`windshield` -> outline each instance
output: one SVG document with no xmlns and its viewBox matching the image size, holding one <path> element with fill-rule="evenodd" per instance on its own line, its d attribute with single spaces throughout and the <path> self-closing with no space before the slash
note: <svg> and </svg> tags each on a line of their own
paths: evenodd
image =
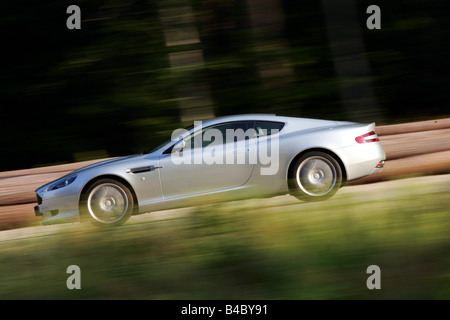
<svg viewBox="0 0 450 320">
<path fill-rule="evenodd" d="M 156 147 L 155 148 L 143 151 L 143 154 L 146 154 L 154 152 L 158 150 L 171 142 L 175 142 L 170 139 L 160 144 Z M 189 127 L 184 128 L 184 130 L 189 131 L 193 128 L 194 128 L 194 125 L 187 126 Z"/>
</svg>

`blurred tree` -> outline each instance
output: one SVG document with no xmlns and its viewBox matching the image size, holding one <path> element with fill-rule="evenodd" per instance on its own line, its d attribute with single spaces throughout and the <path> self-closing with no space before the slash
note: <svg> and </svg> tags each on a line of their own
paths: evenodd
<svg viewBox="0 0 450 320">
<path fill-rule="evenodd" d="M 288 59 L 289 48 L 286 40 L 284 36 L 284 18 L 282 9 L 280 4 L 280 0 L 247 0 L 252 30 L 254 37 L 254 45 L 259 61 L 258 66 L 264 89 L 273 90 L 292 85 L 294 80 L 290 61 Z"/>
<path fill-rule="evenodd" d="M 382 30 L 376 30 L 362 29 L 367 50 L 366 54 L 369 59 L 373 73 L 376 94 L 388 123 L 396 123 L 408 121 L 415 121 L 450 116 L 450 109 L 448 105 L 449 97 L 446 89 L 449 85 L 450 62 L 447 58 L 450 38 L 450 7 L 447 0 L 420 0 L 411 2 L 406 0 L 388 1 L 381 1 L 357 0 L 358 12 L 364 12 L 369 4 L 377 4 L 381 9 Z M 365 23 L 368 14 L 359 15 L 361 25 Z"/>
<path fill-rule="evenodd" d="M 257 72 L 255 57 L 252 45 L 249 41 L 251 34 L 245 2 L 233 0 L 215 0 L 205 1 L 197 0 L 192 3 L 197 18 L 199 33 L 204 50 L 206 74 L 212 93 L 216 109 L 216 115 L 223 115 L 241 113 L 250 113 L 261 109 L 263 101 L 260 97 L 260 79 Z"/>
<path fill-rule="evenodd" d="M 363 122 L 371 122 L 375 121 L 380 124 L 383 120 L 374 92 L 371 78 L 372 77 L 366 52 L 360 24 L 359 23 L 355 0 L 321 0 L 326 24 L 326 28 L 329 39 L 329 45 L 331 49 L 333 61 L 340 88 L 340 94 L 344 108 L 349 120 Z"/>
<path fill-rule="evenodd" d="M 169 58 L 171 65 L 171 71 L 178 80 L 176 91 L 177 99 L 180 108 L 181 118 L 181 122 L 210 118 L 214 117 L 214 108 L 210 93 L 209 85 L 207 80 L 204 75 L 204 65 L 203 50 L 199 47 L 200 41 L 197 29 L 195 17 L 189 0 L 173 0 L 161 2 L 159 13 L 163 24 L 166 45 L 170 48 Z"/>
</svg>

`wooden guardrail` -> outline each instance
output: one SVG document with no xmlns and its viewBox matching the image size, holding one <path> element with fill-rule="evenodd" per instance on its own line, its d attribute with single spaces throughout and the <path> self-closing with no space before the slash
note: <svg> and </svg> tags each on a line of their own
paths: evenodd
<svg viewBox="0 0 450 320">
<path fill-rule="evenodd" d="M 444 119 L 375 127 L 385 149 L 387 157 L 386 165 L 382 172 L 350 182 L 349 184 L 359 184 L 376 182 L 411 175 L 436 174 L 450 172 L 450 118 Z M 0 230 L 20 227 L 39 223 L 41 219 L 34 216 L 33 208 L 35 204 L 35 189 L 76 169 L 105 159 L 94 160 L 46 167 L 0 172 Z"/>
<path fill-rule="evenodd" d="M 416 175 L 437 174 L 450 172 L 450 118 L 382 126 L 376 127 L 376 131 L 385 150 L 387 160 L 383 171 L 357 180 L 351 181 L 350 185 L 376 182 L 406 176 Z"/>
</svg>

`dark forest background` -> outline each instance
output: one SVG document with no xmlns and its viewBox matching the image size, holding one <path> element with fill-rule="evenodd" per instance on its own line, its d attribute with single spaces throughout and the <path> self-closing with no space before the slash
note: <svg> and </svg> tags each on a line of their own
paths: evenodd
<svg viewBox="0 0 450 320">
<path fill-rule="evenodd" d="M 85 0 L 70 1 L 52 0 L 25 0 L 4 2 L 0 13 L 1 55 L 0 63 L 1 149 L 0 171 L 137 153 L 154 146 L 169 138 L 172 130 L 187 125 L 191 118 L 246 113 L 274 113 L 281 115 L 355 121 L 376 121 L 377 125 L 448 117 L 450 113 L 448 94 L 449 89 L 449 6 L 446 0 L 384 1 L 348 0 L 319 1 L 269 0 L 115 1 Z M 367 7 L 373 3 L 381 7 L 381 30 L 366 29 Z M 66 7 L 76 3 L 81 9 L 81 30 L 68 30 Z"/>
</svg>

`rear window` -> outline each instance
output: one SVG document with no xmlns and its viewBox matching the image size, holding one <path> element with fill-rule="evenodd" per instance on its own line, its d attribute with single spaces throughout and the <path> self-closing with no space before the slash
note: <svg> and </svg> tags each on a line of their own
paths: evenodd
<svg viewBox="0 0 450 320">
<path fill-rule="evenodd" d="M 277 132 L 281 131 L 285 124 L 285 123 L 281 122 L 271 121 L 257 121 L 255 127 L 257 136 L 267 136 Z"/>
</svg>

